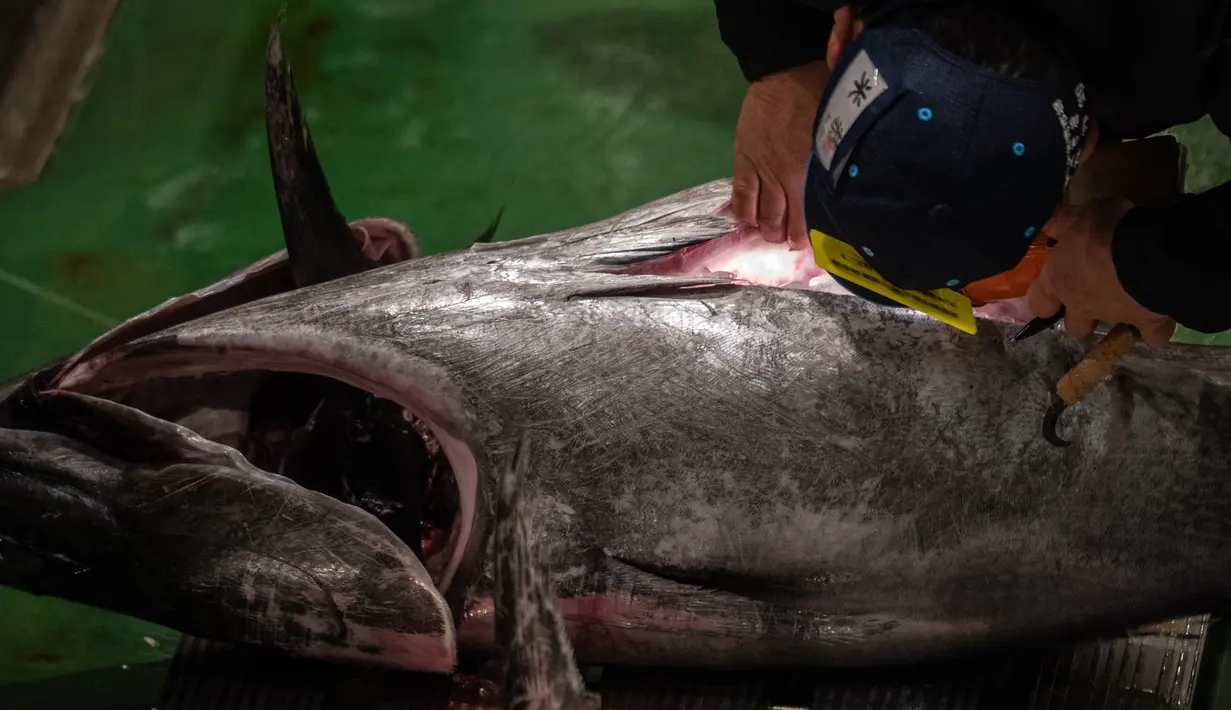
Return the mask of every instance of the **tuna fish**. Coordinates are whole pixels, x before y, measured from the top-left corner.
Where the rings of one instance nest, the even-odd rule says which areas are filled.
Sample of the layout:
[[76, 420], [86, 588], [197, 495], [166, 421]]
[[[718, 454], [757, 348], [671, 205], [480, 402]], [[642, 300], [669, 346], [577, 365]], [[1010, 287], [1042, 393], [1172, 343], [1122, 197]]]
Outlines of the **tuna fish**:
[[[586, 701], [565, 661], [735, 668], [874, 665], [947, 659], [1106, 632], [1224, 607], [1231, 588], [1231, 356], [1210, 348], [1138, 348], [1121, 361], [1111, 382], [1066, 414], [1067, 449], [1054, 448], [1039, 435], [1052, 383], [1080, 358], [1084, 345], [1056, 329], [1014, 345], [1012, 310], [983, 311], [973, 336], [909, 310], [880, 307], [839, 291], [802, 253], [767, 244], [723, 215], [729, 180], [707, 183], [578, 229], [421, 256], [412, 230], [384, 218], [347, 223], [329, 195], [275, 34], [267, 81], [271, 159], [288, 248], [203, 289], [136, 316], [72, 355], [0, 387], [0, 583], [122, 611], [207, 638], [266, 645], [294, 654], [437, 672], [503, 650], [520, 675], [513, 696]], [[419, 526], [383, 522], [381, 508], [336, 492], [355, 476], [368, 480], [376, 498], [418, 513]], [[528, 434], [536, 445], [516, 492], [499, 495], [505, 466]], [[351, 418], [385, 427], [387, 445], [345, 435]], [[324, 410], [336, 423], [318, 431], [312, 414]], [[422, 447], [404, 445], [408, 431], [422, 436]], [[564, 619], [569, 651], [551, 614]], [[339, 454], [352, 444], [362, 459]]]

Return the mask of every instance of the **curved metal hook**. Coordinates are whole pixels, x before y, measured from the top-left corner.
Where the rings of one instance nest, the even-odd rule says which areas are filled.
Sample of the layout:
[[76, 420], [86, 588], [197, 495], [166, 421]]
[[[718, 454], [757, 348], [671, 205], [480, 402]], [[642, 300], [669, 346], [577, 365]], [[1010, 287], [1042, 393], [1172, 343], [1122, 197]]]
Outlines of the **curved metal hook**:
[[1117, 363], [1129, 352], [1140, 337], [1140, 333], [1134, 326], [1119, 323], [1058, 382], [1052, 393], [1052, 402], [1044, 418], [1043, 435], [1048, 442], [1059, 447], [1069, 446], [1070, 442], [1063, 439], [1056, 433], [1060, 415], [1068, 405], [1078, 403], [1104, 382], [1110, 379]]
[[1052, 402], [1044, 417], [1042, 432], [1045, 439], [1054, 446], [1061, 447], [1066, 447], [1072, 444], [1058, 435], [1058, 424], [1060, 416], [1067, 407], [1066, 403], [1058, 396], [1053, 393]]

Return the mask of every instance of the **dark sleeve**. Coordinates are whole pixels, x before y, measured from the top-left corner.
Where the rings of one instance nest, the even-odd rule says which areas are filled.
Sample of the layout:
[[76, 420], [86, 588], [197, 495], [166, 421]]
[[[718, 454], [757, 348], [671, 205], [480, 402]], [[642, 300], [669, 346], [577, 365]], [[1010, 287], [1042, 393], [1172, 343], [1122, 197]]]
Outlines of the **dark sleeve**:
[[814, 5], [806, 5], [788, 0], [714, 0], [721, 39], [735, 56], [746, 79], [753, 82], [767, 75], [825, 58], [828, 40], [833, 24], [834, 3], [821, 2]]
[[1170, 206], [1133, 208], [1121, 221], [1113, 242], [1113, 259], [1122, 285], [1133, 298], [1151, 311], [1172, 317], [1182, 325], [1202, 333], [1212, 333], [1231, 330], [1231, 182], [1201, 193], [1188, 195]]
[[[1231, 330], [1231, 186], [1231, 181], [1202, 193], [1186, 195], [1173, 205], [1135, 208], [1125, 216], [1117, 229], [1113, 243], [1113, 258], [1120, 280], [1128, 294], [1151, 311], [1169, 316], [1188, 328], [1207, 334]], [[1231, 137], [1231, 73], [1226, 83], [1210, 97], [1210, 117], [1224, 135]], [[1231, 52], [1226, 52], [1221, 61], [1231, 71]]]

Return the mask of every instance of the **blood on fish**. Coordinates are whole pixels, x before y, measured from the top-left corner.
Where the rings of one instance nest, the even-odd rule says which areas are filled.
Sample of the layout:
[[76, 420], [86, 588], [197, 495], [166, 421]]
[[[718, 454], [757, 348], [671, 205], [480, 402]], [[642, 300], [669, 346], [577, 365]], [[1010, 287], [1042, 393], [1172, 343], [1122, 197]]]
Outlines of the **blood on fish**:
[[393, 403], [347, 385], [316, 376], [291, 373], [272, 373], [268, 381], [258, 389], [250, 406], [253, 413], [244, 451], [254, 464], [279, 472], [304, 486], [366, 510], [384, 523], [424, 561], [446, 548], [456, 507], [443, 500], [433, 504], [441, 469], [449, 466], [429, 428], [406, 410]]
[[434, 555], [444, 550], [448, 541], [448, 531], [442, 529], [427, 521], [421, 522], [421, 532], [423, 555], [424, 559], [429, 559]]

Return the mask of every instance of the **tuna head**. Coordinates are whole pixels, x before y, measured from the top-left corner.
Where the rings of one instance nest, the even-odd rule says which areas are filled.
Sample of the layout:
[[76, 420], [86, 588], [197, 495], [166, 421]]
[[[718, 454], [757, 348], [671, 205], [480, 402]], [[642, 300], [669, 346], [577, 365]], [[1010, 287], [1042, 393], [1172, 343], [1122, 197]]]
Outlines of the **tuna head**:
[[22, 408], [22, 429], [0, 429], [0, 582], [133, 615], [211, 638], [267, 644], [316, 658], [357, 661], [442, 671], [453, 667], [453, 630], [448, 611], [419, 560], [372, 515], [252, 466], [233, 449], [208, 441], [184, 428], [110, 401], [59, 391], [29, 398]]
[[[464, 386], [431, 351], [434, 342], [465, 358], [465, 346], [443, 345], [426, 333], [418, 350], [400, 338], [389, 316], [404, 312], [439, 334], [455, 329], [450, 317], [432, 323], [439, 296], [454, 300], [490, 272], [524, 267], [583, 276], [609, 256], [570, 248], [573, 234], [519, 242], [512, 258], [503, 257], [504, 244], [490, 244], [500, 216], [476, 239], [476, 250], [424, 260], [414, 231], [392, 219], [364, 218], [349, 223], [335, 205], [275, 29], [268, 46], [266, 81], [267, 134], [275, 194], [287, 248], [201, 290], [175, 298], [127, 321], [64, 360], [9, 385], [0, 404], [0, 424], [14, 440], [36, 435], [45, 456], [56, 457], [58, 446], [79, 445], [115, 466], [140, 472], [148, 490], [91, 501], [107, 514], [162, 528], [119, 527], [114, 534], [138, 538], [173, 535], [176, 521], [145, 512], [144, 495], [161, 490], [164, 474], [195, 446], [225, 447], [236, 455], [196, 473], [224, 489], [269, 491], [261, 504], [232, 512], [202, 502], [200, 516], [181, 522], [228, 551], [236, 525], [278, 515], [302, 541], [303, 558], [282, 556], [278, 574], [257, 579], [209, 557], [193, 568], [150, 556], [127, 563], [59, 542], [42, 547], [54, 558], [77, 559], [120, 587], [95, 594], [47, 583], [31, 566], [5, 576], [8, 584], [113, 608], [204, 637], [267, 644], [320, 658], [346, 655], [421, 670], [450, 668], [458, 657], [453, 632], [484, 572], [494, 463], [513, 446], [499, 434], [505, 420], [487, 420], [472, 409]], [[95, 428], [114, 416], [113, 431], [129, 425], [128, 441], [161, 427], [187, 443], [150, 462], [57, 421], [62, 401], [90, 410]], [[345, 554], [328, 576], [290, 578], [290, 570], [320, 566], [309, 550]], [[343, 626], [324, 647], [306, 617], [331, 615]], [[385, 615], [383, 640], [353, 631], [377, 611]], [[684, 236], [683, 244], [714, 235], [726, 220], [705, 213], [706, 227]], [[193, 507], [204, 485], [175, 488], [174, 506]], [[250, 320], [244, 308], [263, 308], [287, 316], [275, 326]], [[295, 314], [277, 301], [298, 296], [325, 322]], [[283, 597], [297, 598], [303, 629], [275, 608]], [[15, 463], [11, 473], [36, 490], [42, 485], [38, 464], [25, 471]], [[371, 276], [405, 294], [410, 302], [354, 281]], [[187, 612], [188, 598], [166, 593], [157, 604], [139, 591], [181, 589], [200, 611]], [[195, 343], [181, 328], [200, 323], [212, 344]], [[366, 521], [381, 541], [355, 535], [352, 518]], [[338, 582], [305, 602], [300, 586]], [[10, 539], [37, 547], [42, 539], [25, 530]], [[257, 537], [245, 554], [274, 556]], [[629, 243], [615, 248], [643, 258], [644, 247]], [[395, 600], [391, 576], [411, 586]], [[135, 564], [153, 577], [126, 577]], [[347, 547], [324, 542], [332, 537], [347, 538]], [[160, 541], [158, 554], [181, 548]], [[403, 272], [422, 261], [425, 272]], [[271, 504], [281, 494], [289, 508]], [[668, 230], [665, 246], [680, 236]], [[121, 475], [115, 485], [136, 484]], [[210, 569], [218, 580], [202, 582]]]
[[[488, 349], [483, 329], [528, 303], [542, 305], [582, 289], [622, 289], [651, 280], [611, 275], [613, 268], [720, 235], [729, 223], [714, 214], [721, 184], [694, 190], [701, 204], [683, 209], [664, 203], [625, 215], [623, 238], [604, 242], [614, 223], [507, 245], [490, 243], [500, 217], [476, 239], [474, 250], [422, 259], [415, 233], [399, 221], [374, 217], [347, 222], [333, 200], [275, 29], [267, 49], [267, 134], [274, 189], [287, 248], [196, 292], [175, 298], [120, 325], [72, 355], [0, 388], [0, 433], [8, 447], [3, 470], [5, 516], [0, 517], [0, 582], [120, 611], [203, 637], [268, 645], [316, 658], [347, 658], [425, 671], [448, 670], [458, 661], [456, 628], [476, 587], [490, 585], [487, 551], [496, 464], [514, 448], [509, 419], [476, 409], [466, 381], [450, 371], [453, 361]], [[722, 279], [682, 279], [674, 286]], [[35, 512], [62, 506], [54, 518]]]
[[[314, 658], [350, 660], [427, 671], [449, 671], [457, 661], [454, 617], [443, 595], [457, 566], [439, 544], [454, 530], [460, 498], [451, 473], [436, 471], [435, 456], [405, 409], [345, 382], [302, 373], [261, 373], [254, 377], [207, 378], [107, 392], [104, 399], [68, 392], [75, 375], [132, 338], [224, 309], [229, 305], [416, 257], [420, 251], [413, 231], [389, 219], [364, 219], [348, 225], [334, 206], [274, 30], [269, 46], [266, 87], [269, 151], [288, 249], [210, 288], [171, 301], [107, 333], [82, 351], [0, 388], [0, 583], [117, 610], [211, 639], [262, 644]], [[425, 545], [422, 530], [427, 520], [443, 520]], [[471, 490], [462, 506], [471, 511], [477, 498]]]

